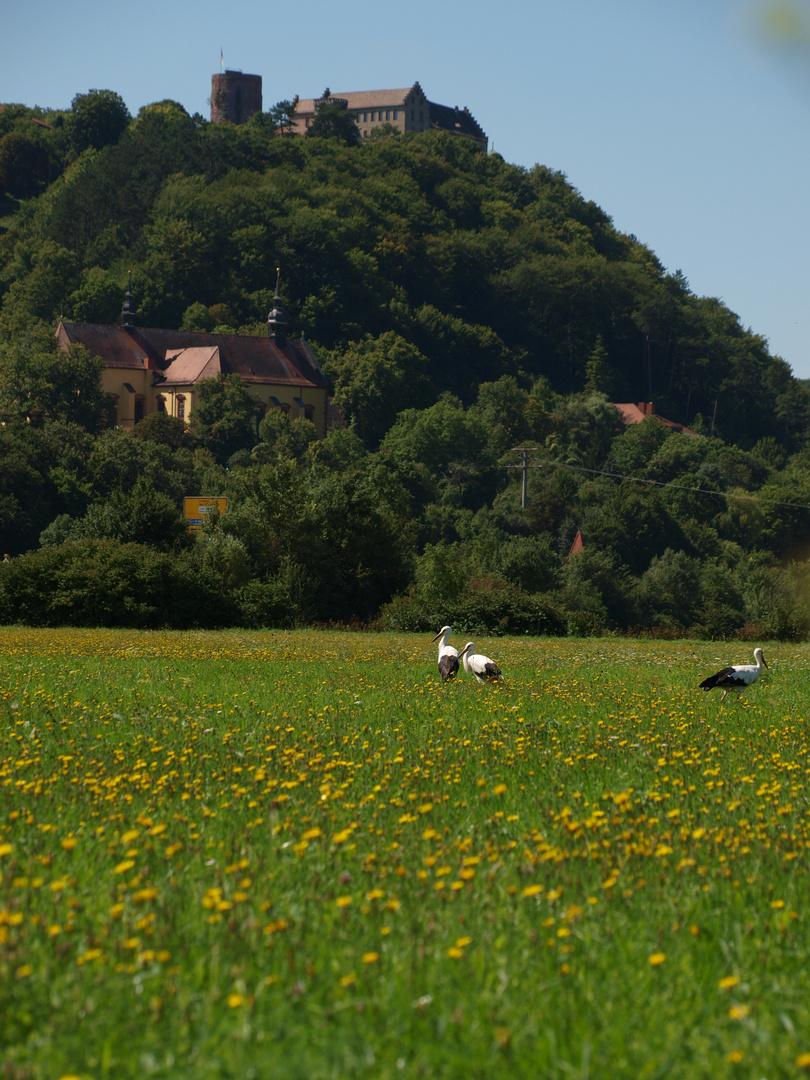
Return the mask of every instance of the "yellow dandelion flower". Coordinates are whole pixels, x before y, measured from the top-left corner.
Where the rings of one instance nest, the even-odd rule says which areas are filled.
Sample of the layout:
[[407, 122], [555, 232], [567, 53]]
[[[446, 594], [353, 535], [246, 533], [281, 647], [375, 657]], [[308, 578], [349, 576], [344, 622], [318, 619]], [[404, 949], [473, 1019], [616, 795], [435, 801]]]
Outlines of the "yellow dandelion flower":
[[729, 1010], [728, 1015], [730, 1019], [737, 1020], [743, 1019], [749, 1015], [750, 1009], [745, 1003], [733, 1005]]
[[729, 989], [739, 984], [740, 980], [738, 976], [731, 975], [723, 978], [718, 981], [718, 987], [722, 989]]
[[355, 973], [349, 973], [349, 974], [342, 976], [339, 981], [340, 986], [346, 988], [356, 984], [357, 980]]
[[810, 1067], [810, 1052], [805, 1052], [800, 1055], [796, 1058], [795, 1063], [798, 1067], [805, 1068]]
[[533, 884], [524, 888], [521, 895], [524, 897], [530, 897], [538, 895], [543, 892], [544, 886], [540, 884]]
[[237, 1008], [244, 1004], [245, 998], [241, 993], [233, 992], [227, 996], [227, 1003], [230, 1008]]
[[732, 1063], [738, 1063], [743, 1060], [745, 1055], [742, 1051], [738, 1050], [730, 1051], [726, 1056], [726, 1060]]
[[462, 957], [464, 954], [463, 949], [453, 946], [452, 946], [447, 949], [447, 957], [456, 959]]
[[62, 839], [60, 843], [63, 849], [69, 851], [76, 847], [77, 841], [76, 837], [67, 837]]
[[125, 873], [129, 870], [135, 865], [133, 860], [127, 859], [119, 863], [115, 866], [114, 871], [117, 874]]
[[778, 899], [771, 902], [770, 906], [774, 909], [782, 909], [785, 905], [785, 900]]
[[0, 857], [10, 854], [13, 850], [13, 844], [6, 842], [0, 844]]
[[15, 973], [17, 979], [21, 979], [29, 977], [33, 972], [33, 965], [28, 964], [18, 967]]
[[666, 954], [662, 952], [656, 952], [648, 956], [648, 963], [653, 966], [658, 966], [665, 962], [666, 958]]
[[507, 790], [507, 785], [502, 783], [496, 785], [493, 789], [493, 795], [500, 795], [504, 794]]
[[458, 938], [455, 942], [455, 946], [459, 948], [463, 948], [467, 946], [472, 942], [472, 938], [468, 936]]
[[362, 962], [366, 964], [371, 964], [376, 963], [379, 959], [379, 952], [370, 951], [363, 954], [361, 958]]
[[337, 898], [335, 902], [337, 906], [342, 908], [350, 905], [353, 900], [352, 896], [345, 895]]

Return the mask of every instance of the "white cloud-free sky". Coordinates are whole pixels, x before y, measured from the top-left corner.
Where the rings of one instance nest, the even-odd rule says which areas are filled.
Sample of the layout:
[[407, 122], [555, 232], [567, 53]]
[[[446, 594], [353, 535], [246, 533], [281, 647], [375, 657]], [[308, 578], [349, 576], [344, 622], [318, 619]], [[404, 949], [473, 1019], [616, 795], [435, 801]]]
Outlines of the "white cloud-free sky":
[[27, 0], [4, 8], [0, 102], [67, 108], [75, 94], [94, 88], [118, 91], [133, 114], [146, 104], [168, 98], [208, 117], [211, 76], [224, 66], [262, 76], [265, 109], [284, 98], [318, 96], [327, 86], [336, 92], [411, 86], [417, 79], [431, 101], [468, 107], [489, 136], [490, 146], [508, 161], [528, 167], [538, 162], [563, 172], [584, 197], [597, 202], [623, 232], [636, 234], [670, 271], [681, 270], [696, 294], [719, 297], [802, 378], [810, 378], [810, 313], [807, 253], [810, 246], [810, 49], [772, 33], [810, 24], [808, 0], [707, 0], [404, 0], [309, 0], [271, 5], [258, 0], [146, 0], [113, 5], [107, 0]]

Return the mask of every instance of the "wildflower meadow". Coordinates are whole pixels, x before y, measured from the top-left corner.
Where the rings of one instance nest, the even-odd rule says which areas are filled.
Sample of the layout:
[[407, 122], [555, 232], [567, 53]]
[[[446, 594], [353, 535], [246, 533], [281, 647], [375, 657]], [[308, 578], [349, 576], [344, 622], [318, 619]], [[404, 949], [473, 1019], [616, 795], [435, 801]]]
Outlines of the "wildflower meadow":
[[810, 647], [761, 642], [770, 668], [740, 700], [698, 690], [700, 680], [729, 662], [751, 662], [748, 644], [591, 639], [507, 638], [476, 641], [504, 669], [505, 684], [481, 685], [465, 674], [443, 686], [429, 636], [306, 632], [163, 633], [0, 629], [0, 1077], [7, 1080], [100, 1080], [104, 1078], [499, 1078], [773, 1078], [810, 1076], [810, 915], [808, 911]]

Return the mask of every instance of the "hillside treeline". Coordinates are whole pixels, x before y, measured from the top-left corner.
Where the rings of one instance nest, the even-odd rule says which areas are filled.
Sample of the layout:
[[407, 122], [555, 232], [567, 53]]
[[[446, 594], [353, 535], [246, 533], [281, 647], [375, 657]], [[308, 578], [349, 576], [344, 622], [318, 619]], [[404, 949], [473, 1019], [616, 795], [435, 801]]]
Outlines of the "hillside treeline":
[[[5, 187], [0, 247], [0, 547], [14, 556], [0, 573], [0, 619], [47, 623], [186, 625], [353, 623], [426, 630], [447, 621], [495, 632], [595, 633], [610, 630], [803, 638], [810, 629], [804, 584], [810, 501], [807, 387], [719, 300], [695, 297], [681, 273], [669, 274], [644, 244], [615, 230], [608, 215], [547, 168], [521, 169], [449, 135], [380, 136], [355, 147], [338, 138], [285, 136], [267, 113], [242, 126], [207, 123], [171, 101], [148, 106], [133, 120], [111, 92], [90, 92], [60, 114], [8, 106], [0, 115], [0, 184]], [[271, 415], [258, 425], [242, 386], [212, 379], [190, 430], [149, 417], [131, 434], [103, 428], [104, 407], [93, 357], [55, 353], [51, 335], [57, 320], [117, 322], [129, 271], [141, 325], [263, 334], [279, 265], [290, 330], [305, 335], [322, 362], [348, 426], [319, 441], [308, 423]], [[187, 537], [179, 511], [185, 494], [228, 495], [229, 510], [194, 539]], [[626, 430], [611, 401], [644, 401], [700, 434], [673, 433], [652, 419]], [[40, 172], [26, 191], [13, 167], [24, 143], [40, 146]], [[529, 447], [526, 506], [521, 504], [523, 447]], [[568, 557], [578, 530], [585, 549]]]

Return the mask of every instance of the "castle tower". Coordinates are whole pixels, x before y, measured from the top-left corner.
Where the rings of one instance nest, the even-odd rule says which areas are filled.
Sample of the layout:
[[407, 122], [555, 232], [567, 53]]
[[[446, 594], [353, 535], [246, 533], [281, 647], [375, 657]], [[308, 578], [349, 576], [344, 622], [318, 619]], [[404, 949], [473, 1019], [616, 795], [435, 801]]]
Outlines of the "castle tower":
[[227, 121], [239, 124], [244, 123], [255, 113], [262, 111], [262, 76], [245, 74], [240, 71], [227, 70], [212, 76], [211, 107], [210, 119], [212, 123]]

